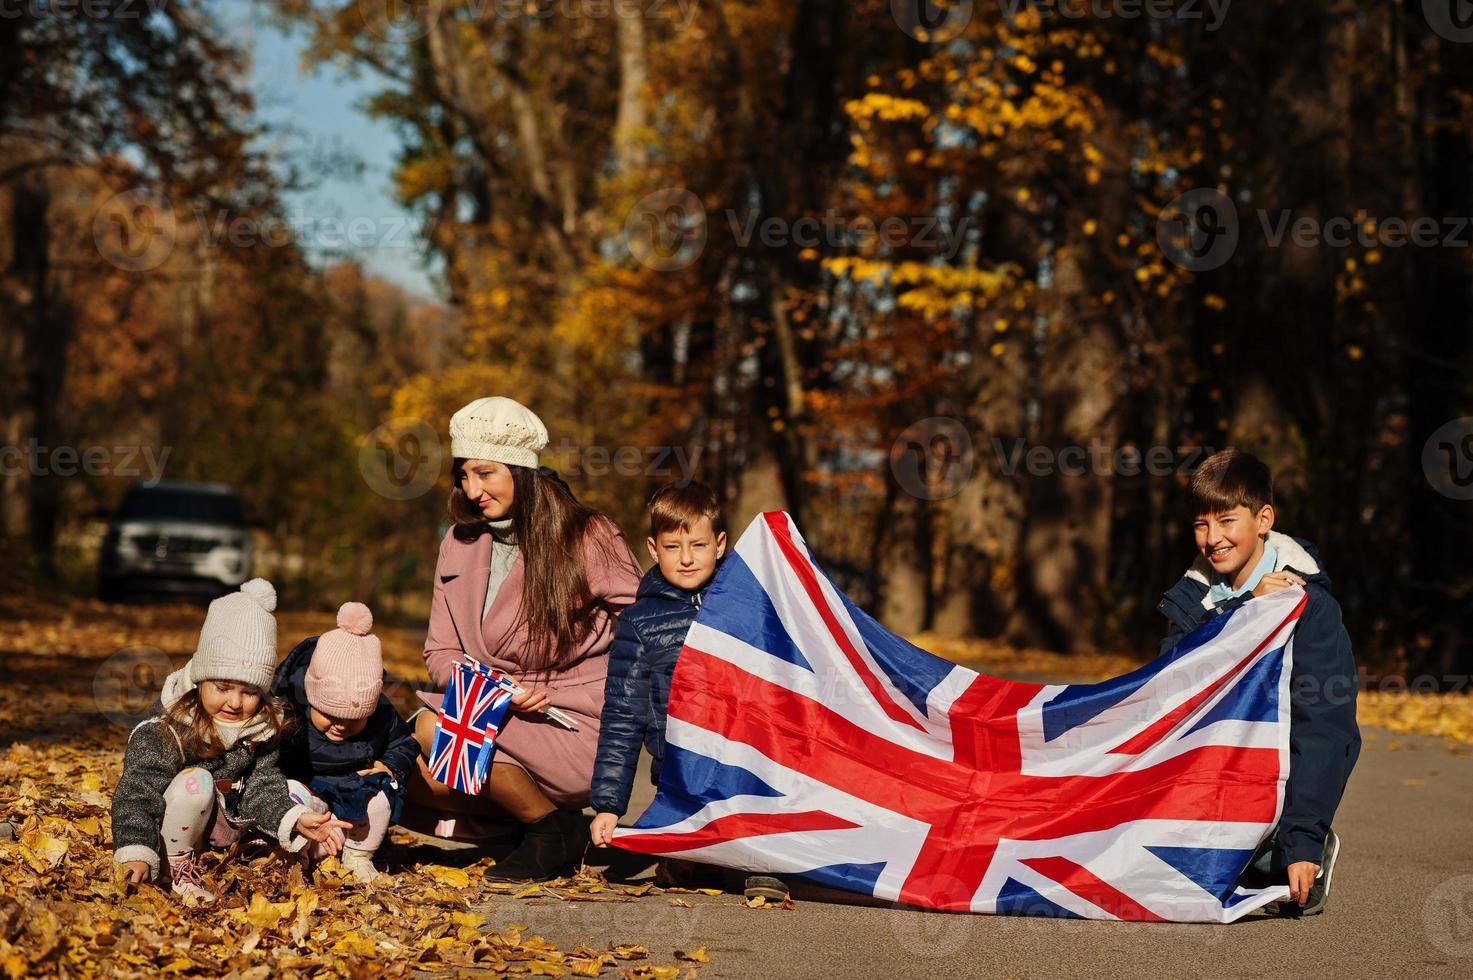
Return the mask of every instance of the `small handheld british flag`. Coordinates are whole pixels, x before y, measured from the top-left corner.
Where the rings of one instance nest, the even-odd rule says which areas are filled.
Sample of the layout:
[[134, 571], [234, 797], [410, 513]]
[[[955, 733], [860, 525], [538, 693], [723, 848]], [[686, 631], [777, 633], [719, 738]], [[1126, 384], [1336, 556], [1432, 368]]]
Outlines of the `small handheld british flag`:
[[451, 788], [472, 795], [479, 793], [484, 784], [495, 749], [495, 740], [506, 718], [511, 698], [518, 688], [514, 682], [500, 673], [478, 664], [467, 662], [455, 666], [437, 718], [429, 766], [431, 776]]

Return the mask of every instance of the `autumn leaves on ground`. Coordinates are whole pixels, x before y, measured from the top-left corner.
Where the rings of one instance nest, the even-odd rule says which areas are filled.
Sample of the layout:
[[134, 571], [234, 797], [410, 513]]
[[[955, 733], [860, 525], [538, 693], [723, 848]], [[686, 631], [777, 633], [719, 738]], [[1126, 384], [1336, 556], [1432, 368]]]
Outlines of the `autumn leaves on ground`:
[[[6, 667], [0, 689], [0, 820], [11, 823], [15, 837], [0, 842], [0, 966], [8, 977], [66, 975], [397, 976], [418, 972], [476, 972], [640, 978], [693, 976], [711, 958], [704, 947], [682, 950], [619, 945], [617, 936], [586, 937], [587, 945], [561, 949], [517, 925], [520, 902], [656, 902], [686, 909], [691, 903], [666, 888], [608, 883], [594, 874], [544, 887], [496, 887], [484, 883], [479, 870], [491, 861], [475, 852], [437, 850], [396, 831], [386, 856], [391, 876], [368, 888], [352, 882], [331, 860], [311, 872], [267, 849], [205, 856], [205, 872], [223, 892], [223, 909], [190, 910], [153, 886], [122, 886], [112, 872], [108, 810], [129, 725], [143, 715], [169, 665], [181, 665], [193, 649], [202, 610], [188, 605], [109, 605], [46, 594], [22, 579], [0, 587], [0, 655]], [[1129, 658], [1102, 655], [1079, 659], [919, 636], [920, 645], [987, 672], [1083, 680], [1119, 674], [1135, 666]], [[1361, 723], [1473, 742], [1473, 701], [1466, 695], [1436, 698], [1400, 694], [1362, 694]], [[385, 629], [385, 661], [393, 677], [410, 683], [423, 671], [414, 636]], [[332, 626], [330, 613], [283, 613], [278, 616], [282, 649]], [[393, 686], [400, 700], [410, 695], [408, 683]], [[740, 895], [720, 899], [738, 907]]]
[[[223, 892], [223, 909], [188, 909], [158, 887], [122, 885], [112, 871], [109, 808], [131, 720], [147, 709], [163, 658], [180, 666], [193, 649], [203, 611], [187, 605], [114, 606], [42, 595], [23, 582], [7, 582], [0, 604], [0, 820], [12, 824], [16, 837], [0, 842], [0, 971], [6, 976], [153, 976], [161, 974], [266, 978], [293, 975], [405, 976], [414, 971], [454, 971], [641, 978], [689, 976], [708, 959], [705, 949], [675, 950], [627, 946], [559, 948], [517, 926], [518, 901], [596, 901], [617, 895], [629, 901], [687, 902], [651, 886], [612, 886], [591, 875], [548, 887], [498, 888], [484, 883], [479, 870], [491, 862], [474, 852], [437, 850], [396, 831], [386, 852], [390, 876], [368, 888], [357, 884], [331, 860], [313, 871], [266, 849], [203, 856], [204, 873]], [[397, 678], [414, 679], [423, 671], [417, 649], [387, 629], [382, 636], [388, 668]], [[282, 648], [332, 627], [332, 614], [280, 614]]]

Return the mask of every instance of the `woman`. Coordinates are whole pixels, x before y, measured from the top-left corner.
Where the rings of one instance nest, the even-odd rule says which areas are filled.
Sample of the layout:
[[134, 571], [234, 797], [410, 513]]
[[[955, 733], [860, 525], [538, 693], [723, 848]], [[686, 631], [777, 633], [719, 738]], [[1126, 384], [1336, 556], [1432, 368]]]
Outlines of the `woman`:
[[[486, 873], [496, 881], [545, 880], [575, 871], [588, 840], [587, 823], [580, 812], [587, 802], [598, 738], [609, 650], [618, 613], [634, 600], [640, 575], [621, 533], [611, 520], [578, 502], [562, 479], [537, 463], [549, 437], [539, 417], [513, 399], [495, 397], [476, 400], [455, 413], [450, 424], [454, 485], [448, 506], [454, 523], [440, 545], [424, 658], [434, 686], [447, 687], [454, 666], [467, 656], [513, 676], [526, 690], [511, 700], [511, 714], [498, 736], [496, 753], [481, 796], [525, 827], [520, 846]], [[432, 780], [421, 759], [418, 784], [410, 793], [418, 806], [465, 813], [467, 798]], [[415, 733], [426, 755], [434, 735], [435, 713], [422, 711], [414, 720]], [[545, 716], [551, 705], [574, 717], [578, 730], [567, 730]], [[425, 704], [438, 709], [441, 694], [420, 693]]]

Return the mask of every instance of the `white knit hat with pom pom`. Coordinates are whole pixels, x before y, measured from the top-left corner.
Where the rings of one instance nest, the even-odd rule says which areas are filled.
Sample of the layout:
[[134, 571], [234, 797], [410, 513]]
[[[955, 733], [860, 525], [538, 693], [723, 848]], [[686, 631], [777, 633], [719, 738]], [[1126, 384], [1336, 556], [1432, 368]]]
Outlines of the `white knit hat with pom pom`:
[[338, 629], [327, 632], [318, 639], [305, 679], [305, 689], [309, 705], [332, 718], [352, 720], [369, 717], [376, 710], [382, 690], [383, 666], [380, 641], [370, 633], [373, 622], [371, 610], [360, 602], [347, 602], [340, 607], [337, 617]]
[[207, 680], [228, 680], [252, 685], [264, 691], [269, 688], [277, 662], [277, 624], [273, 614], [277, 600], [276, 591], [268, 580], [258, 578], [245, 582], [239, 590], [216, 599], [210, 603], [199, 637], [196, 651], [189, 665], [188, 679], [196, 685]]

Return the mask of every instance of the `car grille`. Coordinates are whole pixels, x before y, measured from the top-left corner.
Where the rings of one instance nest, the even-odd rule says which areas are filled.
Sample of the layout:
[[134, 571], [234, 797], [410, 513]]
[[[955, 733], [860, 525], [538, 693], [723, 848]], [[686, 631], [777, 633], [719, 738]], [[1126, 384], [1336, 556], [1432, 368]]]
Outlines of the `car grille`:
[[185, 536], [153, 534], [137, 535], [131, 540], [141, 552], [163, 558], [206, 554], [219, 545], [218, 541]]

